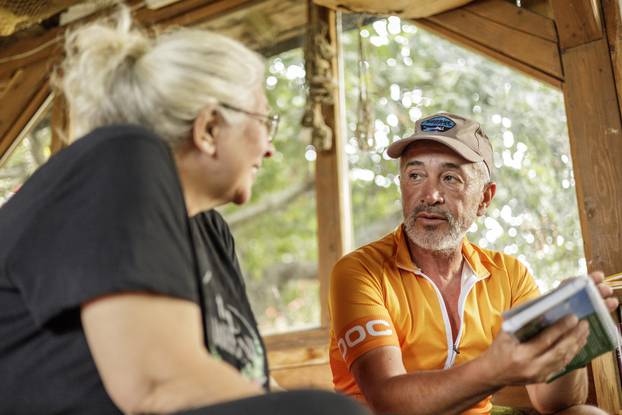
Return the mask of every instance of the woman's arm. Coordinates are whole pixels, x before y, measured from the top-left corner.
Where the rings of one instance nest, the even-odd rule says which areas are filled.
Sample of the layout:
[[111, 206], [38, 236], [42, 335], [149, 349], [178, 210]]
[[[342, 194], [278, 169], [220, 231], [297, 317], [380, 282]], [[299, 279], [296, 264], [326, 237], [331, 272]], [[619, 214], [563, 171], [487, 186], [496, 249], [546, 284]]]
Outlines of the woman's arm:
[[169, 297], [138, 293], [128, 293], [101, 297], [82, 306], [81, 317], [88, 344], [105, 387], [115, 404], [125, 413], [152, 413], [171, 412], [262, 393], [261, 388], [246, 379], [230, 366], [210, 356], [203, 343], [201, 314], [197, 305], [189, 301]]

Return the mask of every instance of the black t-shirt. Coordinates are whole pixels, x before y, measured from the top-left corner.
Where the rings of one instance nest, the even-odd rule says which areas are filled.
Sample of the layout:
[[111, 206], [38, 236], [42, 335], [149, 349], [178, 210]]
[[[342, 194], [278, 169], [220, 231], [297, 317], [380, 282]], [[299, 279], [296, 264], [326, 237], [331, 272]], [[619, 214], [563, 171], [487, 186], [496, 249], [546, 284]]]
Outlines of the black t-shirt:
[[234, 241], [228, 226], [219, 213], [213, 210], [192, 217], [191, 223], [201, 278], [204, 313], [204, 323], [206, 327], [208, 349], [214, 355], [237, 368], [245, 377], [268, 389], [269, 382], [267, 358], [263, 342], [259, 334], [256, 322], [247, 297], [244, 283], [235, 251]]
[[105, 391], [86, 342], [80, 319], [80, 305], [96, 297], [117, 292], [150, 292], [190, 300], [209, 312], [199, 277], [198, 253], [194, 249], [194, 233], [190, 226], [175, 165], [168, 147], [156, 136], [140, 127], [123, 125], [100, 128], [65, 149], [40, 168], [0, 210], [0, 413], [23, 414], [110, 414], [119, 412]]

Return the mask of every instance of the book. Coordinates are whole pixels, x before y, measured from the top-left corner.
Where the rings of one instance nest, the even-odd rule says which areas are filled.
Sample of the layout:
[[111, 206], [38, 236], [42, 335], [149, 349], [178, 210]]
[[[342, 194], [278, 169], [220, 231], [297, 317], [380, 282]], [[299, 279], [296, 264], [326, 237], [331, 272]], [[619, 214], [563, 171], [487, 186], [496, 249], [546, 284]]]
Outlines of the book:
[[[618, 372], [618, 379], [622, 381], [622, 345], [620, 345], [615, 349], [616, 353], [615, 352], [616, 356]], [[622, 336], [622, 309], [619, 305], [616, 311], [617, 311], [618, 322], [616, 324], [619, 330], [619, 334], [621, 334]]]
[[609, 286], [614, 290], [614, 294], [620, 299], [621, 295], [620, 291], [622, 291], [622, 273], [617, 273], [619, 274], [615, 274], [605, 277], [604, 283]]
[[617, 327], [610, 315], [597, 287], [589, 277], [574, 277], [564, 281], [556, 288], [537, 298], [512, 309], [503, 314], [502, 330], [512, 335], [522, 342], [527, 341], [549, 326], [566, 316], [572, 314], [576, 315], [579, 320], [588, 320], [590, 333], [586, 344], [566, 367], [550, 376], [546, 382], [550, 382], [571, 371], [584, 366], [596, 357], [615, 349], [622, 344], [622, 340]]

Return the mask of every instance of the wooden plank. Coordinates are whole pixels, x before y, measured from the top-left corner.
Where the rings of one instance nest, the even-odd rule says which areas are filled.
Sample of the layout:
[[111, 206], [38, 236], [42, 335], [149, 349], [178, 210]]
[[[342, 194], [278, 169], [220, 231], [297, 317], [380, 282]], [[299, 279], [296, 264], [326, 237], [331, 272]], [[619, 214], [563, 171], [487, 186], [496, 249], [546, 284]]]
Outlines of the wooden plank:
[[302, 389], [306, 388], [331, 390], [333, 389], [332, 374], [328, 363], [320, 363], [322, 364], [303, 365], [298, 367], [292, 368], [271, 370], [270, 373], [280, 386], [286, 389]]
[[475, 0], [393, 0], [389, 1], [383, 0], [313, 0], [316, 4], [336, 10], [347, 12], [387, 16], [391, 15], [395, 15], [406, 19], [426, 17], [466, 5]]
[[223, 14], [257, 3], [257, 0], [218, 0], [206, 4], [189, 12], [181, 14], [172, 18], [159, 20], [158, 25], [168, 26], [173, 25], [190, 26], [198, 24], [217, 17]]
[[488, 19], [463, 8], [427, 18], [426, 20], [433, 22], [447, 30], [455, 33], [462, 37], [484, 46], [498, 53], [506, 56], [558, 79], [563, 79], [563, 75], [557, 43], [539, 37]]
[[533, 408], [526, 389], [524, 386], [510, 386], [502, 389], [495, 393], [492, 400], [494, 405], [506, 406], [514, 408], [519, 408], [523, 409], [528, 408]]
[[559, 43], [562, 48], [570, 48], [597, 40], [602, 38], [603, 35], [598, 0], [549, 0], [553, 10], [559, 34]]
[[535, 13], [552, 20], [554, 19], [553, 13], [548, 0], [521, 0], [521, 7]]
[[67, 105], [65, 98], [61, 95], [55, 95], [52, 105], [51, 112], [51, 119], [50, 123], [51, 131], [51, 139], [50, 150], [52, 155], [56, 153], [68, 145], [67, 139], [69, 138], [69, 117]]
[[604, 21], [606, 31], [605, 31], [608, 41], [613, 70], [616, 86], [619, 107], [622, 115], [622, 7], [619, 0], [603, 0], [602, 2], [605, 20]]
[[[622, 168], [620, 162], [622, 158], [622, 125], [608, 47], [606, 39], [602, 39], [565, 50], [562, 54], [565, 76], [563, 91], [569, 128], [569, 134], [586, 260], [590, 269], [602, 269], [607, 275], [622, 270], [622, 233], [622, 206], [619, 202], [622, 197]], [[612, 414], [622, 408], [618, 383], [617, 367], [611, 353], [593, 361], [592, 365], [598, 405]]]
[[264, 339], [265, 344], [268, 349], [272, 351], [285, 350], [309, 346], [325, 346], [328, 344], [329, 332], [327, 327], [315, 329], [267, 336]]
[[[173, 25], [193, 25], [216, 17], [223, 14], [258, 2], [258, 0], [216, 0], [207, 3], [203, 0], [182, 0], [160, 9], [154, 10], [147, 9], [143, 2], [133, 0], [127, 3], [129, 7], [136, 8], [133, 14], [136, 20], [146, 26], [156, 24], [166, 27]], [[87, 22], [108, 13], [110, 9], [106, 9], [93, 15], [77, 21], [67, 26], [58, 27], [30, 36], [18, 38], [13, 42], [2, 46], [0, 53], [0, 77], [17, 69], [42, 60], [46, 60], [62, 54], [64, 32], [68, 29]]]
[[327, 327], [318, 329], [268, 336], [264, 339], [268, 352], [268, 357], [271, 369], [275, 369], [295, 367], [305, 364], [315, 364], [328, 362], [328, 344], [329, 340]]
[[464, 7], [464, 9], [498, 23], [552, 42], [557, 42], [557, 33], [554, 20], [540, 15], [524, 8], [518, 7], [504, 0], [486, 0], [472, 3]]
[[[302, 45], [302, 38], [306, 29], [306, 4], [297, 0], [271, 0], [262, 2], [231, 12], [217, 19], [212, 19], [199, 25], [200, 27], [224, 34], [240, 41], [249, 47], [267, 56], [271, 56], [282, 51], [288, 50]], [[287, 47], [288, 43], [292, 46]]]
[[[318, 229], [318, 274], [320, 281], [321, 325], [328, 326], [328, 295], [330, 274], [335, 263], [340, 258], [350, 249], [351, 241], [351, 229], [349, 187], [344, 147], [345, 135], [341, 125], [344, 98], [343, 87], [343, 82], [339, 82], [340, 87], [335, 89], [333, 97], [334, 105], [323, 105], [322, 111], [326, 124], [333, 130], [333, 145], [329, 151], [318, 151], [316, 162], [316, 205]], [[329, 29], [328, 38], [335, 50], [340, 51], [337, 13], [321, 6], [316, 6], [309, 0], [309, 7], [316, 7], [320, 19], [327, 23]], [[330, 63], [334, 79], [338, 79], [340, 72], [337, 53]]]
[[[563, 77], [559, 76], [553, 76], [539, 69], [514, 58], [495, 48], [491, 48], [484, 40], [479, 41], [465, 37], [462, 33], [444, 27], [428, 19], [418, 19], [413, 21], [415, 25], [420, 27], [461, 46], [488, 57], [498, 62], [523, 73], [537, 80], [559, 89], [562, 87]], [[559, 56], [558, 51], [555, 56]]]
[[26, 128], [32, 124], [31, 120], [41, 107], [50, 93], [50, 88], [48, 82], [44, 82], [33, 89], [35, 92], [29, 102], [27, 102], [22, 111], [8, 130], [2, 137], [0, 140], [0, 164], [4, 159], [6, 154], [13, 146], [15, 141]]
[[[33, 99], [37, 97], [38, 92], [46, 82], [47, 74], [45, 66], [32, 65], [22, 71], [23, 72], [16, 80], [10, 84], [9, 89], [5, 92], [0, 100], [0, 129], [0, 158], [10, 146], [21, 130], [26, 124], [28, 120], [25, 113], [26, 109], [31, 109]], [[33, 108], [28, 114], [33, 115], [37, 108]], [[39, 104], [44, 101], [40, 99]]]

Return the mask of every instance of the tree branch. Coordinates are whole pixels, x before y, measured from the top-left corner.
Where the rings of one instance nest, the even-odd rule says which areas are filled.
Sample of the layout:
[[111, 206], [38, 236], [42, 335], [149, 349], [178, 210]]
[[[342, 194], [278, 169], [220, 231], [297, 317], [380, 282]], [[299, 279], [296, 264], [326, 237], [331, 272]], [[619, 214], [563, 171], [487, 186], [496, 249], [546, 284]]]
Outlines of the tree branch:
[[223, 215], [232, 230], [257, 217], [270, 211], [271, 212], [284, 208], [300, 196], [310, 191], [314, 188], [315, 181], [309, 178], [308, 180], [283, 190], [269, 195], [259, 202], [236, 211], [228, 215]]

